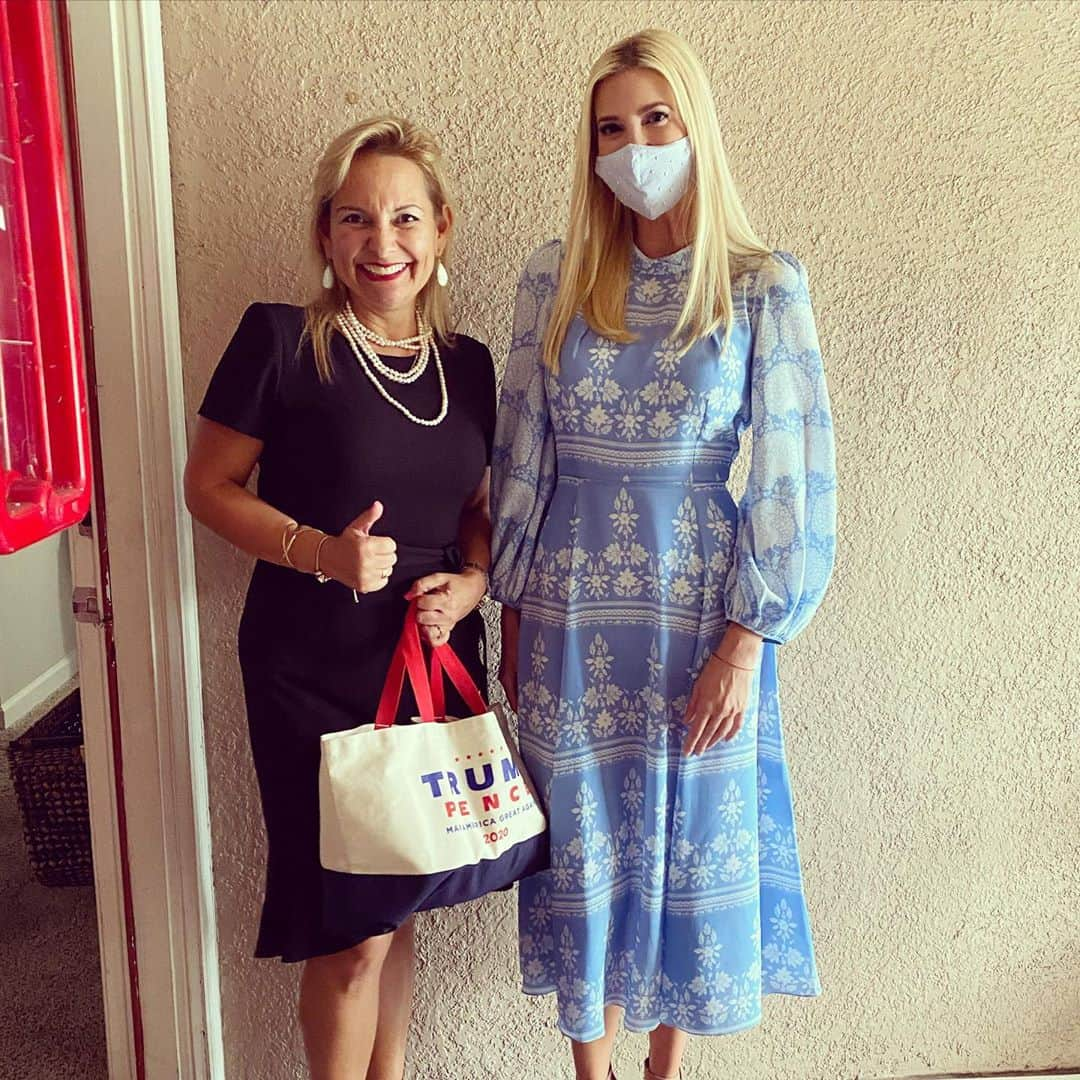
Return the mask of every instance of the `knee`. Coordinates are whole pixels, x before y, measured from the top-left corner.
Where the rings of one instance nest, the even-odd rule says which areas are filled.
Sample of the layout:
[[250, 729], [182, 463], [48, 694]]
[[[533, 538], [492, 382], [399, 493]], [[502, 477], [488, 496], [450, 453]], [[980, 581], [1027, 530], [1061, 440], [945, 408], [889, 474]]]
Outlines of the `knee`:
[[340, 993], [360, 993], [379, 978], [393, 935], [389, 934], [367, 940], [341, 952], [307, 961], [315, 976], [329, 984]]

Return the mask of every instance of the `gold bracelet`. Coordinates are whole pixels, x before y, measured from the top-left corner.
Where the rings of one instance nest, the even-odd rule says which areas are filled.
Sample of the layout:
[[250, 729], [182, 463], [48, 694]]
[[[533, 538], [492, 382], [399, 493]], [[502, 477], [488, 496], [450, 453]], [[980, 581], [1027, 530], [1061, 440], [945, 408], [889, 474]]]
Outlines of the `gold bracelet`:
[[315, 552], [313, 573], [316, 579], [320, 584], [325, 583], [333, 579], [321, 570], [320, 565], [321, 552], [323, 547], [331, 538], [330, 534], [324, 533], [323, 534], [317, 545]]
[[286, 523], [283, 529], [281, 539], [282, 563], [285, 565], [292, 566], [289, 554], [291, 543], [295, 538], [295, 534], [293, 531], [299, 528], [298, 522], [291, 520]]
[[746, 667], [735, 664], [726, 658], [713, 651], [709, 656], [718, 660], [730, 667], [736, 670], [751, 672], [756, 671], [756, 665], [753, 667]]
[[287, 542], [283, 542], [283, 548], [286, 565], [295, 570], [304, 572], [291, 561], [291, 550], [299, 536], [304, 533], [309, 532], [319, 531], [310, 526], [296, 525], [288, 539]]

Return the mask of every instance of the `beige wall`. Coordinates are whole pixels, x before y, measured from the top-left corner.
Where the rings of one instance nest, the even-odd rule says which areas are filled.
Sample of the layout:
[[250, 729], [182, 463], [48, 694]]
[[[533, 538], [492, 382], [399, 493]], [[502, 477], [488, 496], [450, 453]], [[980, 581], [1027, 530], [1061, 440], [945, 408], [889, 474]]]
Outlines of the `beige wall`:
[[[808, 263], [835, 405], [842, 496], [840, 557], [832, 590], [815, 624], [780, 660], [803, 849], [825, 995], [815, 1003], [770, 999], [759, 1031], [691, 1045], [688, 1076], [809, 1080], [1080, 1063], [1078, 924], [1077, 716], [1076, 528], [1078, 158], [1074, 77], [1080, 33], [1070, 4], [566, 3], [169, 3], [164, 18], [184, 345], [190, 410], [245, 305], [253, 299], [294, 299], [306, 181], [324, 141], [360, 116], [390, 107], [428, 124], [442, 136], [460, 198], [460, 239], [453, 289], [463, 328], [505, 351], [515, 276], [531, 248], [562, 230], [578, 89], [594, 54], [616, 37], [654, 23], [685, 33], [701, 52], [714, 81], [734, 171], [760, 233]], [[249, 960], [261, 891], [263, 835], [247, 747], [233, 638], [249, 564], [200, 529], [198, 561], [229, 1075], [273, 1080], [302, 1074], [292, 1010], [296, 971]], [[423, 922], [412, 1076], [432, 1080], [570, 1077], [550, 1000], [523, 999], [516, 990], [513, 901], [500, 897]], [[638, 1076], [644, 1038], [624, 1035], [616, 1055], [619, 1075]]]
[[75, 624], [71, 609], [72, 579], [67, 535], [62, 533], [42, 540], [27, 548], [0, 558], [0, 729], [14, 726], [76, 673]]

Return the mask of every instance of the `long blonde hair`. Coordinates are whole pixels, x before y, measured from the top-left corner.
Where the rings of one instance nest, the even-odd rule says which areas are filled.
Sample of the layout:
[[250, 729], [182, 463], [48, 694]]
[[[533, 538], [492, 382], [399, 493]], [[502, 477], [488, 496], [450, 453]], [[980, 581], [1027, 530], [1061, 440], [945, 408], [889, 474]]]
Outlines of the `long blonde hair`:
[[625, 325], [626, 296], [631, 274], [632, 212], [623, 206], [594, 172], [597, 149], [594, 114], [595, 91], [601, 80], [634, 67], [653, 69], [668, 81], [693, 149], [689, 229], [693, 238], [693, 257], [685, 301], [673, 334], [683, 352], [694, 342], [726, 323], [725, 344], [731, 328], [732, 306], [729, 253], [762, 254], [769, 252], [751, 228], [727, 164], [717, 114], [705, 70], [687, 43], [678, 35], [662, 29], [648, 29], [613, 44], [597, 59], [590, 73], [579, 122], [569, 221], [559, 285], [544, 338], [543, 359], [552, 371], [558, 372], [560, 351], [570, 324], [579, 310], [594, 333], [622, 343], [637, 340]]
[[[309, 261], [317, 290], [305, 308], [305, 337], [310, 337], [320, 378], [331, 382], [330, 344], [336, 316], [343, 309], [348, 297], [347, 288], [337, 279], [331, 289], [322, 288], [321, 279], [326, 260], [321, 241], [328, 234], [331, 202], [341, 187], [355, 158], [362, 153], [369, 152], [405, 158], [418, 166], [424, 175], [428, 193], [438, 219], [450, 203], [442, 168], [440, 148], [431, 133], [406, 120], [388, 114], [364, 120], [337, 136], [325, 150], [318, 164], [312, 186], [311, 213], [309, 228]], [[418, 296], [418, 305], [425, 319], [440, 339], [446, 341], [453, 338], [446, 290], [437, 286], [434, 273]], [[440, 257], [444, 265], [448, 264], [450, 237], [447, 233], [446, 246]]]

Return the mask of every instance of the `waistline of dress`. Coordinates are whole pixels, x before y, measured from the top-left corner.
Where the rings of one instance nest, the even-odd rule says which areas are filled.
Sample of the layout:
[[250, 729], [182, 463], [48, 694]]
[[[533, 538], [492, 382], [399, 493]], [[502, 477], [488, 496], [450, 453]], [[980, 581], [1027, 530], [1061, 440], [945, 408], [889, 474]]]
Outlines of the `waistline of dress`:
[[583, 472], [569, 472], [561, 468], [556, 479], [559, 484], [579, 485], [586, 484], [615, 487], [660, 487], [671, 488], [676, 487], [700, 490], [720, 490], [727, 491], [727, 478], [712, 477], [708, 479], [695, 478], [692, 474], [676, 474], [638, 471], [618, 474], [609, 472], [591, 474]]

